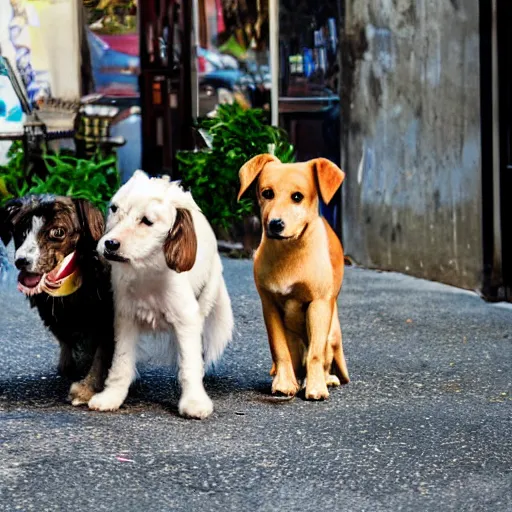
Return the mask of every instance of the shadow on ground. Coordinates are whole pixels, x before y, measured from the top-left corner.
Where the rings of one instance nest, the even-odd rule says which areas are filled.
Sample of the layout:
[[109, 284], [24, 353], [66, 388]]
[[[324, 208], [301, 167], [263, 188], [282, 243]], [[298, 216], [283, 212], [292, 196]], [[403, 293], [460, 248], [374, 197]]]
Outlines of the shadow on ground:
[[399, 511], [490, 510], [498, 512], [512, 510], [512, 470], [511, 309], [485, 303], [474, 294], [395, 274], [348, 268], [340, 303], [340, 317], [352, 383], [332, 392], [328, 401], [319, 403], [270, 397], [270, 358], [259, 301], [253, 285], [251, 261], [224, 260], [225, 272], [238, 330], [219, 367], [204, 381], [216, 407], [213, 416], [204, 421], [185, 420], [177, 415], [178, 389], [174, 375], [167, 368], [141, 367], [141, 378], [132, 388], [125, 406], [117, 413], [98, 413], [70, 406], [66, 400], [69, 383], [55, 374], [57, 347], [9, 278], [0, 285], [0, 480], [2, 498], [0, 510], [168, 510], [296, 510]]

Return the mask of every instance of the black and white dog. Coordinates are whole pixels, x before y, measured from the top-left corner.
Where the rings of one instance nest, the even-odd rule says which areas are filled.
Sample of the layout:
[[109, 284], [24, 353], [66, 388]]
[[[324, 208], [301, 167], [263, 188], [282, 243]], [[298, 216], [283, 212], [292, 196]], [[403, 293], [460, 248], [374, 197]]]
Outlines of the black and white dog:
[[74, 381], [86, 375], [71, 386], [70, 398], [74, 404], [87, 403], [92, 396], [103, 388], [105, 378], [111, 364], [114, 346], [113, 313], [113, 300], [110, 278], [110, 267], [97, 256], [96, 245], [103, 233], [104, 220], [101, 212], [86, 200], [44, 195], [11, 200], [0, 211], [0, 238], [6, 246], [14, 238], [15, 250], [15, 265], [19, 270], [18, 289], [28, 296], [31, 306], [36, 307], [43, 321], [60, 343], [59, 372]]

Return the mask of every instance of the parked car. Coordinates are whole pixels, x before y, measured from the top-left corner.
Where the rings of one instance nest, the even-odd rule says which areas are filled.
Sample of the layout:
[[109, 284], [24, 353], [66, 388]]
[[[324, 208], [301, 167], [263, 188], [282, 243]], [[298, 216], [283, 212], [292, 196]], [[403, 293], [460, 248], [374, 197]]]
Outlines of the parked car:
[[[87, 27], [87, 35], [91, 56], [92, 67], [95, 84], [96, 92], [111, 96], [138, 96], [139, 85], [138, 81], [140, 62], [138, 55], [133, 55], [112, 49], [108, 43]], [[126, 36], [121, 35], [110, 37], [116, 37], [122, 43], [122, 37], [131, 39], [127, 44], [133, 45], [133, 36]]]

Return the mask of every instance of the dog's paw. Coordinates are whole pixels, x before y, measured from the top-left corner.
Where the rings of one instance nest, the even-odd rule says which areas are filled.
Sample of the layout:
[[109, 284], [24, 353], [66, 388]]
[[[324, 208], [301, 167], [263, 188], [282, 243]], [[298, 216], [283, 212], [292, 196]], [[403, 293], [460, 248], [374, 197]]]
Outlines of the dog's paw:
[[277, 374], [274, 378], [272, 384], [272, 394], [277, 395], [288, 396], [292, 396], [296, 395], [300, 387], [297, 381], [294, 377], [287, 378], [282, 376], [282, 374]]
[[106, 390], [96, 394], [88, 401], [88, 405], [89, 409], [99, 411], [114, 411], [119, 409], [125, 399], [125, 395], [115, 390], [106, 389]]
[[325, 382], [310, 385], [309, 382], [306, 386], [305, 397], [308, 400], [324, 400], [329, 397], [329, 393]]
[[87, 404], [95, 394], [96, 392], [87, 382], [83, 381], [74, 382], [70, 388], [68, 397], [71, 402], [73, 406], [77, 406]]
[[198, 419], [204, 419], [211, 415], [213, 411], [213, 403], [206, 393], [202, 395], [196, 396], [190, 395], [186, 396], [182, 396], [179, 402], [179, 412], [181, 416]]
[[326, 381], [326, 385], [329, 387], [336, 387], [341, 385], [339, 378], [335, 375], [331, 374], [326, 374], [326, 378], [325, 376]]

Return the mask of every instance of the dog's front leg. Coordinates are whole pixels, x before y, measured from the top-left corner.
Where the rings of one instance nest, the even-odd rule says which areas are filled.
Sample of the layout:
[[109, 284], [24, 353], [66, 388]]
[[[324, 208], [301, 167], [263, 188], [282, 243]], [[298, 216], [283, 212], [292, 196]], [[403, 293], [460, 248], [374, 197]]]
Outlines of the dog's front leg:
[[73, 357], [71, 346], [68, 344], [59, 340], [60, 346], [60, 351], [58, 367], [58, 373], [63, 376], [70, 379], [76, 379], [78, 372], [77, 365]]
[[274, 365], [272, 366], [275, 373], [272, 384], [272, 393], [288, 396], [293, 396], [299, 391], [299, 386], [295, 374], [291, 355], [288, 346], [283, 320], [279, 310], [269, 294], [263, 290], [259, 290], [262, 303], [263, 314], [268, 336], [270, 348]]
[[131, 319], [123, 316], [124, 317], [116, 317], [115, 324], [115, 345], [112, 363], [108, 376], [105, 382], [105, 387], [103, 391], [94, 395], [89, 401], [88, 405], [90, 409], [101, 411], [111, 411], [119, 409], [128, 394], [130, 385], [135, 378], [136, 368], [136, 347], [139, 337], [139, 329], [138, 324]]
[[198, 325], [198, 315], [186, 322], [180, 322], [174, 325], [177, 340], [179, 359], [179, 380], [182, 391], [181, 397], [179, 401], [179, 411], [180, 415], [191, 418], [203, 419], [209, 416], [213, 411], [213, 404], [206, 392], [203, 385], [204, 369], [204, 363], [202, 353], [202, 325]]
[[315, 300], [310, 303], [306, 313], [307, 329], [309, 343], [306, 363], [307, 371], [306, 390], [305, 395], [306, 399], [317, 400], [328, 398], [329, 394], [325, 378], [324, 363], [327, 342], [331, 324], [333, 306], [331, 301], [325, 300]]
[[103, 389], [106, 375], [110, 367], [112, 361], [114, 346], [113, 333], [108, 333], [106, 337], [100, 340], [90, 369], [85, 378], [80, 381], [72, 383], [69, 394], [69, 399], [74, 406], [85, 404], [98, 392]]

